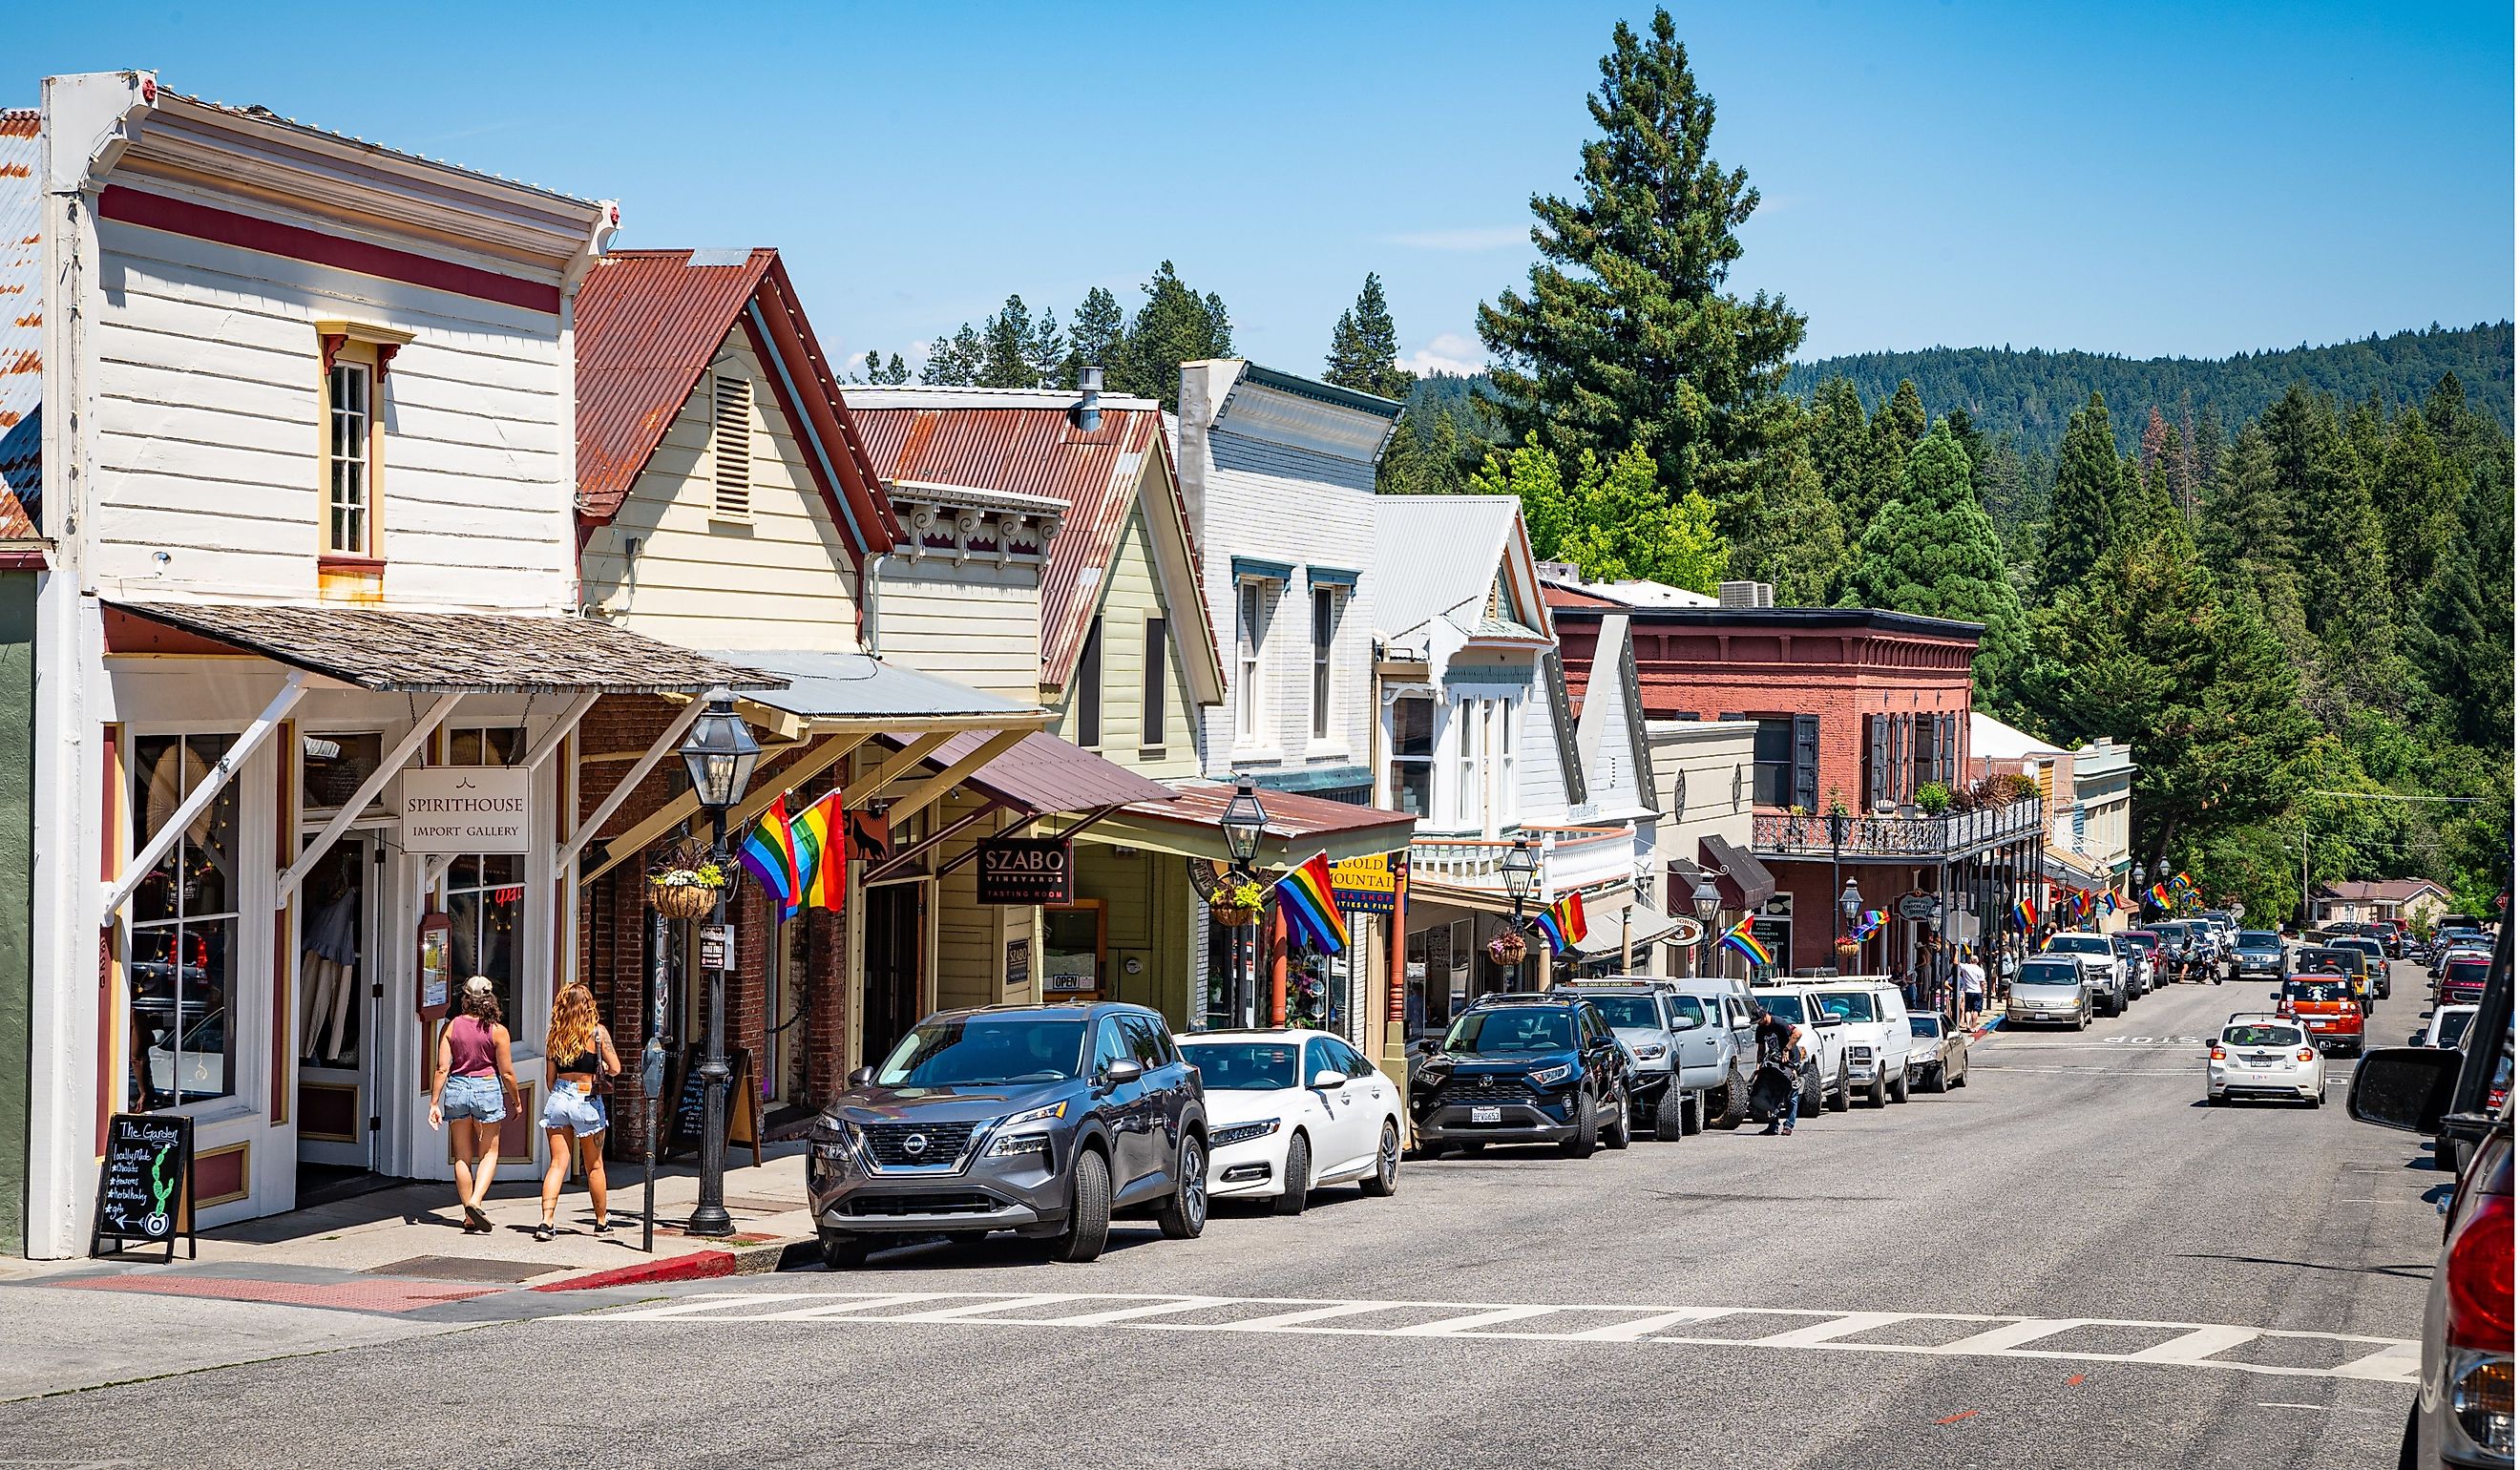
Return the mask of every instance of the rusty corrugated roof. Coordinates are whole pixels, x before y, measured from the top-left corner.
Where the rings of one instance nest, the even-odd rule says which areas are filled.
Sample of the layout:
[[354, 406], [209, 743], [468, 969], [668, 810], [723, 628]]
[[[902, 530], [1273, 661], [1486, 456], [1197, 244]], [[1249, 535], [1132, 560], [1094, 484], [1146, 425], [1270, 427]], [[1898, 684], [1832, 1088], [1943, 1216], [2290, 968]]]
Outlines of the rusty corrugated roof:
[[[967, 783], [1021, 811], [1038, 814], [1074, 813], [1140, 803], [1159, 808], [1173, 799], [1170, 788], [1052, 735], [1035, 731], [969, 775]], [[973, 729], [952, 736], [927, 757], [924, 764], [941, 772], [977, 748], [997, 732]], [[915, 732], [878, 737], [896, 750], [918, 736]]]
[[0, 541], [31, 538], [39, 534], [42, 375], [41, 337], [44, 303], [41, 270], [40, 192], [35, 175], [40, 163], [39, 112], [29, 109], [0, 110]]
[[[922, 482], [1048, 496], [1068, 506], [1046, 557], [1041, 584], [1042, 684], [1062, 689], [1071, 676], [1149, 457], [1157, 457], [1181, 525], [1189, 528], [1159, 406], [1151, 400], [1104, 394], [1100, 400], [1101, 422], [1092, 434], [1080, 430], [1070, 413], [1076, 394], [1053, 390], [871, 388], [847, 394], [881, 478], [887, 482]], [[1215, 648], [1203, 590], [1198, 595], [1197, 628], [1185, 633]], [[1198, 553], [1193, 540], [1189, 555], [1194, 568]]]

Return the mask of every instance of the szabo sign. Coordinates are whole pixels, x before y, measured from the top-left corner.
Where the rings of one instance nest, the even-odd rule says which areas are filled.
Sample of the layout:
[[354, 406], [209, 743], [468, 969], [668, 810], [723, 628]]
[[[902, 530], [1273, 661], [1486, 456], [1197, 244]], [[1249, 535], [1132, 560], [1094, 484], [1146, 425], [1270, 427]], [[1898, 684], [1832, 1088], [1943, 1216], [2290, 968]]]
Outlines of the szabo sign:
[[501, 767], [430, 767], [408, 771], [402, 777], [402, 847], [414, 854], [522, 854], [527, 852], [531, 771]]
[[1067, 840], [1055, 838], [982, 838], [978, 843], [977, 902], [996, 905], [1032, 905], [1073, 902], [1072, 848]]

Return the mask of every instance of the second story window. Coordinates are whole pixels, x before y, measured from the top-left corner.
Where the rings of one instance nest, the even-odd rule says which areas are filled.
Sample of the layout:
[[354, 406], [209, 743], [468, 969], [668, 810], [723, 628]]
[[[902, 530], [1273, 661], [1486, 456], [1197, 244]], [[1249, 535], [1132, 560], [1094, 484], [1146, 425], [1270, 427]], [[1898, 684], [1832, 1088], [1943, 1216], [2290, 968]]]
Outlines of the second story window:
[[1102, 619], [1098, 615], [1089, 625], [1077, 667], [1077, 745], [1087, 749], [1098, 748], [1102, 742]]
[[1433, 818], [1434, 700], [1423, 697], [1401, 697], [1391, 704], [1390, 796], [1394, 809], [1421, 818]]
[[1331, 653], [1336, 629], [1337, 594], [1333, 588], [1323, 586], [1312, 589], [1311, 648], [1312, 738], [1317, 741], [1329, 739], [1331, 731]]
[[749, 519], [753, 446], [751, 382], [746, 378], [713, 374], [711, 436], [714, 495], [712, 512], [721, 519]]
[[1793, 784], [1794, 755], [1793, 723], [1790, 718], [1761, 718], [1756, 721], [1753, 753], [1753, 801], [1757, 806], [1782, 808], [1793, 805]]
[[364, 558], [374, 557], [375, 366], [372, 361], [349, 360], [346, 348], [328, 372], [326, 387], [327, 444], [327, 554]]
[[1144, 654], [1142, 667], [1141, 717], [1142, 724], [1141, 750], [1158, 754], [1165, 745], [1168, 631], [1166, 619], [1150, 616], [1144, 624]]
[[1264, 581], [1255, 578], [1242, 580], [1238, 587], [1236, 646], [1237, 655], [1235, 699], [1237, 739], [1246, 746], [1260, 744], [1263, 723], [1264, 692], [1261, 655], [1265, 645], [1267, 616], [1269, 611], [1269, 587]]

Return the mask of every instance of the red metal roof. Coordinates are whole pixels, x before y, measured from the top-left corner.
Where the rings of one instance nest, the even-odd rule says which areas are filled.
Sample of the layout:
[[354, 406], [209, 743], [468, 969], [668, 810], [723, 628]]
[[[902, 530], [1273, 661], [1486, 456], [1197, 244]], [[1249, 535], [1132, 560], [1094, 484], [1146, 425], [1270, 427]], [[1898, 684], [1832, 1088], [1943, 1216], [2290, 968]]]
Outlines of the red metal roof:
[[[965, 782], [1021, 811], [1039, 814], [1071, 813], [1143, 802], [1158, 807], [1172, 800], [1167, 787], [1049, 734], [1035, 731], [971, 774]], [[998, 734], [986, 730], [959, 733], [930, 753], [922, 764], [942, 772]], [[919, 736], [914, 732], [880, 736], [896, 750]]]
[[691, 250], [636, 250], [611, 253], [594, 267], [578, 293], [574, 322], [577, 374], [578, 502], [581, 518], [600, 525], [614, 515], [723, 339], [740, 325], [772, 375], [774, 390], [800, 435], [821, 440], [832, 463], [808, 465], [837, 524], [857, 536], [853, 564], [868, 551], [888, 552], [900, 536], [865, 447], [774, 249], [755, 248], [739, 264], [694, 264]]

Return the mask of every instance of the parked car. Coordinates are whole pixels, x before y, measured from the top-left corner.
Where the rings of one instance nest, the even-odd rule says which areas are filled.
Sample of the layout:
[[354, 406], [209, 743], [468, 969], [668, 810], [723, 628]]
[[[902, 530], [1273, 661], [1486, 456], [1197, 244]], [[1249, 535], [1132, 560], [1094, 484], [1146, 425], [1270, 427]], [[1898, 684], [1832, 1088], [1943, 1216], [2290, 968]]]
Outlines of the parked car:
[[2435, 1136], [2437, 1161], [2458, 1170], [2458, 1180], [2448, 1204], [2443, 1246], [2431, 1275], [2420, 1342], [2418, 1389], [2399, 1455], [2401, 1464], [2481, 1466], [2511, 1464], [2514, 1436], [2512, 1120], [2508, 1087], [2512, 1064], [2512, 988], [2507, 941], [2496, 956], [2464, 1048], [2396, 1047], [2373, 1051], [2358, 1069], [2348, 1097], [2348, 1110], [2358, 1121]]
[[1850, 1088], [1866, 1089], [1869, 1105], [1876, 1107], [1908, 1101], [1910, 1030], [1903, 991], [1885, 978], [1860, 977], [1813, 985], [1808, 992], [1810, 1002], [1823, 1017], [1836, 1020]]
[[2457, 1049], [2461, 1045], [2463, 1037], [2479, 1006], [2474, 1003], [2437, 1005], [2430, 1015], [2421, 1045], [2428, 1047]]
[[2287, 977], [2277, 991], [2270, 993], [2270, 999], [2276, 1001], [2278, 1013], [2301, 1022], [2317, 1048], [2360, 1057], [2364, 1048], [2365, 1015], [2346, 977], [2326, 974], [2297, 974]]
[[[1724, 982], [1700, 982], [1701, 993], [1682, 993], [1677, 982], [1651, 979], [1608, 979], [1558, 985], [1552, 993], [1589, 999], [1610, 1024], [1627, 1050], [1637, 1078], [1631, 1099], [1632, 1122], [1665, 1142], [1700, 1133], [1717, 1110], [1732, 1116], [1734, 1125], [1746, 1103], [1748, 1068], [1755, 1066], [1755, 1040], [1751, 1039], [1745, 1010], [1727, 1011]], [[1740, 1060], [1744, 1046], [1752, 1051], [1748, 1067]], [[1736, 1088], [1745, 1099], [1736, 1105], [1732, 1096]]]
[[2480, 1002], [2492, 964], [2491, 958], [2472, 952], [2460, 951], [2452, 954], [2442, 971], [2435, 991], [2438, 1004], [2472, 1004]]
[[2325, 1064], [2322, 1049], [2314, 1043], [2301, 1020], [2290, 1015], [2238, 1013], [2231, 1016], [2206, 1053], [2207, 1101], [2214, 1106], [2243, 1096], [2272, 1096], [2311, 1102], [2314, 1107], [2324, 1105]]
[[2092, 1004], [2097, 1012], [2113, 1016], [2124, 1014], [2128, 1002], [2123, 964], [2106, 936], [2092, 931], [2062, 931], [2050, 936], [2041, 951], [2043, 955], [2071, 957], [2085, 967], [2085, 977], [2092, 989]]
[[2377, 940], [2362, 934], [2356, 934], [2338, 938], [2332, 947], [2350, 950], [2364, 956], [2366, 963], [2366, 979], [2371, 997], [2375, 1000], [2387, 1000], [2391, 992], [2388, 955]]
[[1114, 1215], [1151, 1214], [1169, 1238], [1195, 1238], [1205, 1227], [1208, 1199], [1208, 1128], [1200, 1081], [1156, 1012], [1134, 1004], [1089, 1003], [946, 1010], [922, 1019], [878, 1065], [862, 1069], [809, 1129], [808, 1194], [827, 1267], [853, 1267], [881, 1242], [921, 1234], [975, 1236], [1000, 1228], [1048, 1239], [1058, 1260], [1088, 1262], [1102, 1253]]
[[1823, 1109], [1844, 1112], [1851, 1101], [1850, 1075], [1843, 1029], [1836, 1020], [1809, 1002], [1807, 985], [1769, 985], [1752, 988], [1752, 1002], [1781, 1020], [1805, 1026], [1811, 1038], [1813, 1054], [1803, 1063], [1798, 1109], [1806, 1118]]
[[2026, 960], [2014, 981], [2005, 1004], [2004, 1025], [2066, 1025], [2079, 1032], [2087, 1027], [2092, 1015], [2092, 988], [2090, 969], [2077, 958], [2040, 957]]
[[2170, 983], [2170, 977], [2162, 966], [2161, 936], [2151, 929], [2127, 929], [2111, 937], [2123, 953], [2130, 956], [2131, 967], [2139, 957], [2143, 991], [2158, 990]]
[[2225, 972], [2235, 980], [2275, 980], [2283, 975], [2283, 936], [2271, 929], [2243, 929], [2231, 937], [2231, 958], [2225, 965]]
[[1199, 1074], [1208, 1118], [1210, 1197], [1268, 1196], [1277, 1215], [1301, 1214], [1314, 1190], [1332, 1183], [1357, 1182], [1369, 1196], [1396, 1193], [1404, 1135], [1401, 1092], [1372, 1064], [1339, 1038], [1305, 1028], [1203, 1031], [1175, 1037], [1176, 1044]]
[[1939, 1092], [1966, 1086], [1969, 1038], [1965, 1031], [1949, 1027], [1941, 1015], [1928, 1012], [1910, 1012], [1909, 1019], [1911, 1038], [1908, 1065], [1912, 1086], [1921, 1091]]
[[1546, 992], [1483, 996], [1457, 1015], [1415, 1078], [1411, 1106], [1420, 1143], [1433, 1155], [1455, 1147], [1473, 1152], [1492, 1142], [1555, 1143], [1570, 1157], [1588, 1157], [1598, 1147], [1625, 1148], [1630, 1140], [1631, 1064], [1610, 1025], [1588, 1000]]
[[1700, 1087], [1706, 1126], [1730, 1131], [1749, 1119], [1749, 1087], [1758, 1067], [1758, 1045], [1753, 1018], [1751, 991], [1745, 982], [1724, 976], [1679, 978], [1668, 982], [1677, 996], [1695, 998], [1710, 1019], [1706, 1034], [1679, 1033], [1675, 1055], [1683, 1071], [1682, 1086]]

